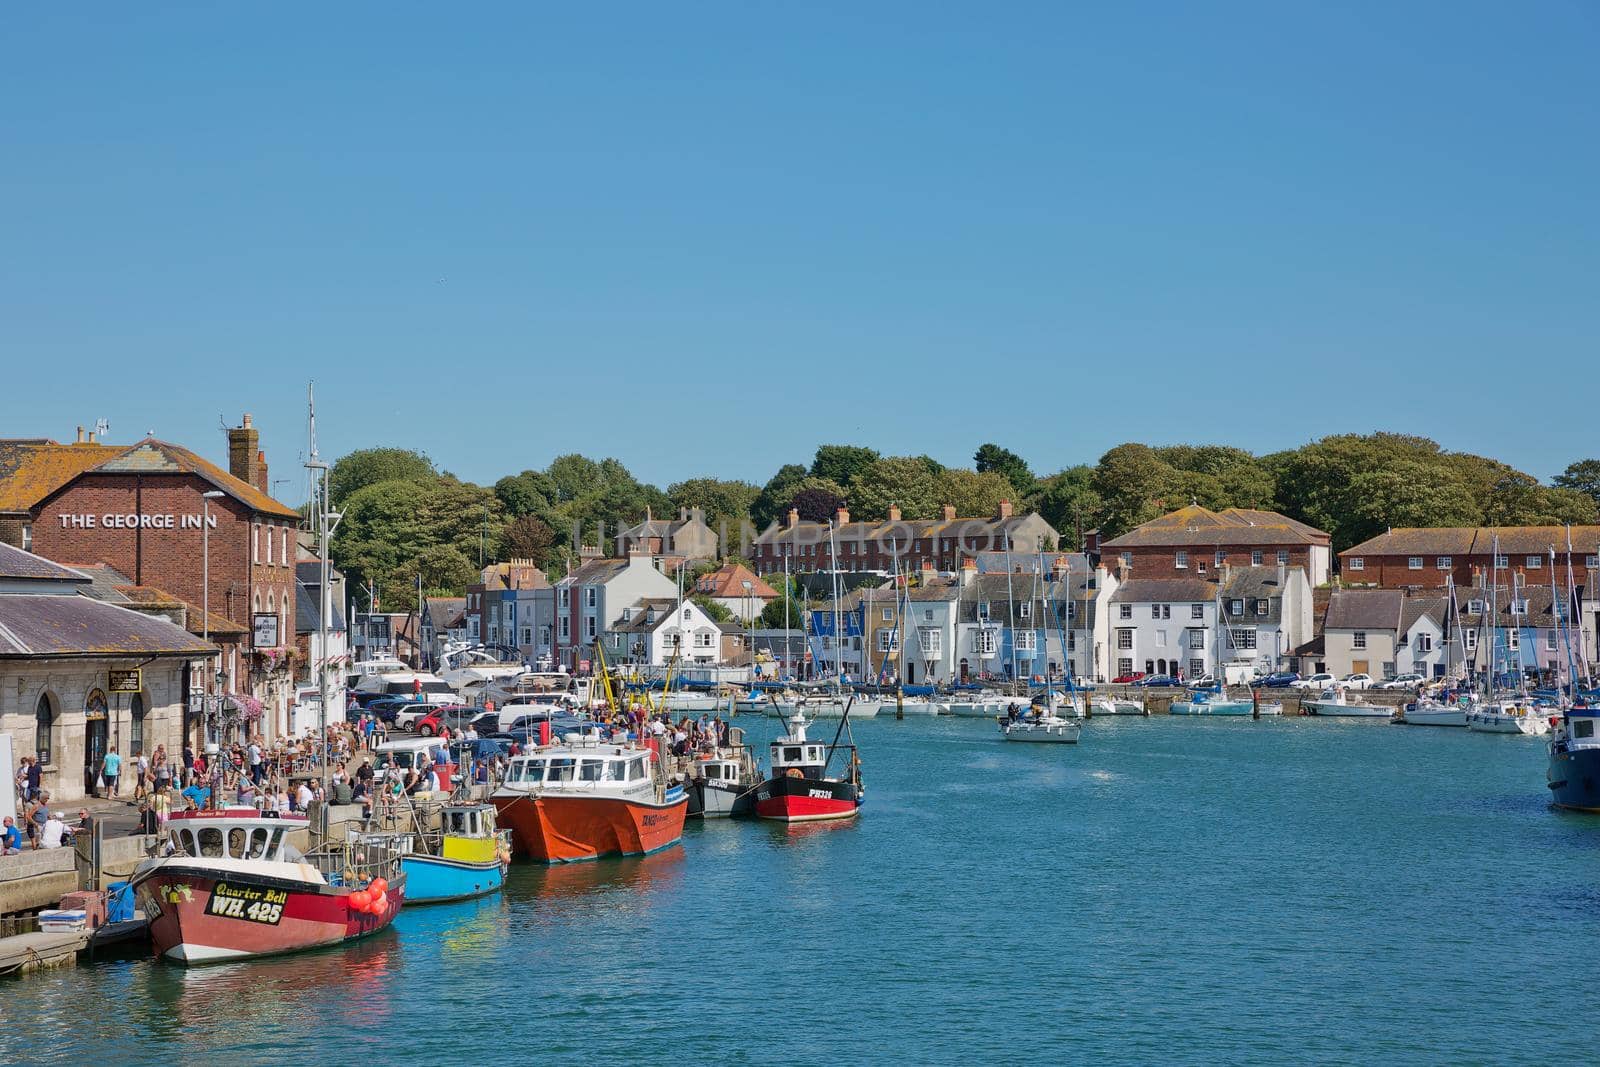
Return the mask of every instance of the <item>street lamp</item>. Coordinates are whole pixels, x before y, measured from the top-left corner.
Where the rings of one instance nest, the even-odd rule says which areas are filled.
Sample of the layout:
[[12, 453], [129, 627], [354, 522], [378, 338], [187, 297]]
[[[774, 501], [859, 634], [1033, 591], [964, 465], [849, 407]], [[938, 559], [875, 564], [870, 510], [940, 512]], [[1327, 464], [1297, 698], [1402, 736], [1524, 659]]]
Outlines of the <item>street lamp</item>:
[[[209, 644], [209, 557], [210, 501], [222, 498], [227, 494], [219, 490], [202, 492], [203, 513], [202, 524], [203, 551], [202, 556], [202, 638], [204, 643]], [[211, 716], [212, 708], [210, 692], [210, 673], [208, 669], [202, 696], [205, 735], [203, 746], [208, 757], [216, 754], [217, 748], [213, 735]], [[221, 659], [219, 654], [217, 674], [219, 685], [221, 680]]]

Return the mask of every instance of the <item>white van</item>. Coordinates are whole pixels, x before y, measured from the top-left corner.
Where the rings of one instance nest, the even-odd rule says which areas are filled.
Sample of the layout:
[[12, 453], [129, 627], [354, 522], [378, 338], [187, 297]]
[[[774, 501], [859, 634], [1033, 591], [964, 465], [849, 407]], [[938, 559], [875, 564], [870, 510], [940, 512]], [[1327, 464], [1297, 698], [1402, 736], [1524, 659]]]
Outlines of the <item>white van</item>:
[[431, 752], [443, 744], [436, 739], [414, 738], [387, 741], [378, 745], [374, 751], [373, 764], [376, 782], [383, 780], [390, 762], [401, 773], [418, 768], [425, 763], [432, 761]]

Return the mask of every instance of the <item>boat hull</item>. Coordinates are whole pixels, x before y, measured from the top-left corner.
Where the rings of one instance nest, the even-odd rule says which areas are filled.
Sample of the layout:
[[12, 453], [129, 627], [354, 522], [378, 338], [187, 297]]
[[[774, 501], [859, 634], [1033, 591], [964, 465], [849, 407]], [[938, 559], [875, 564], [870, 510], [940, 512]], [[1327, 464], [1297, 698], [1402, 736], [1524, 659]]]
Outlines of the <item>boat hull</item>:
[[1438, 705], [1419, 707], [1406, 710], [1401, 714], [1401, 721], [1409, 725], [1415, 725], [1465, 728], [1467, 724], [1467, 713], [1463, 708]]
[[1490, 711], [1475, 711], [1467, 714], [1467, 726], [1469, 731], [1530, 736], [1542, 736], [1548, 734], [1550, 727], [1548, 719], [1536, 714], [1531, 709], [1521, 714]]
[[810, 720], [843, 718], [847, 705], [851, 719], [865, 719], [874, 717], [878, 714], [879, 704], [872, 702], [860, 702], [853, 705], [843, 701], [828, 701], [795, 703], [781, 701], [768, 707], [767, 714], [771, 717], [788, 719], [798, 712], [802, 713]]
[[705, 818], [743, 817], [753, 814], [754, 790], [751, 786], [725, 782], [696, 780], [691, 782], [689, 791], [691, 796], [690, 814], [698, 814]]
[[499, 823], [511, 829], [514, 853], [545, 863], [579, 862], [610, 856], [645, 855], [679, 843], [688, 807], [687, 795], [662, 803], [614, 797], [513, 793], [493, 796]]
[[1141, 702], [1124, 699], [1117, 699], [1099, 698], [1090, 702], [1089, 711], [1094, 716], [1143, 716], [1147, 714], [1146, 706]]
[[415, 905], [467, 900], [493, 893], [503, 886], [505, 869], [498, 859], [487, 861], [465, 861], [420, 854], [409, 854], [401, 858], [401, 865], [406, 874], [407, 903]]
[[813, 822], [853, 818], [860, 812], [861, 798], [857, 787], [849, 782], [799, 777], [782, 776], [765, 780], [756, 788], [754, 807], [757, 818], [788, 822]]
[[1581, 812], [1600, 813], [1600, 749], [1589, 748], [1574, 750], [1553, 750], [1550, 756], [1547, 773], [1547, 785], [1551, 792], [1552, 803], [1559, 808]]
[[1307, 714], [1319, 717], [1329, 717], [1379, 719], [1392, 719], [1394, 714], [1393, 709], [1377, 705], [1345, 704], [1329, 701], [1310, 701], [1302, 703], [1301, 707]]
[[1033, 743], [1076, 744], [1082, 730], [1076, 722], [1052, 725], [1038, 725], [1019, 722], [1002, 725], [1001, 729], [1005, 740], [1010, 742]]
[[1246, 701], [1212, 702], [1193, 702], [1186, 701], [1172, 703], [1169, 714], [1176, 715], [1245, 717], [1250, 717], [1258, 713], [1263, 716], [1276, 716], [1282, 714], [1282, 704], [1261, 704], [1258, 709], [1252, 702]]
[[353, 910], [343, 888], [246, 873], [213, 871], [183, 863], [165, 863], [140, 878], [136, 887], [141, 906], [149, 918], [150, 935], [156, 956], [188, 966], [297, 952], [332, 945], [369, 935], [387, 926], [403, 905], [406, 887], [403, 874], [387, 887], [387, 908], [375, 915]]

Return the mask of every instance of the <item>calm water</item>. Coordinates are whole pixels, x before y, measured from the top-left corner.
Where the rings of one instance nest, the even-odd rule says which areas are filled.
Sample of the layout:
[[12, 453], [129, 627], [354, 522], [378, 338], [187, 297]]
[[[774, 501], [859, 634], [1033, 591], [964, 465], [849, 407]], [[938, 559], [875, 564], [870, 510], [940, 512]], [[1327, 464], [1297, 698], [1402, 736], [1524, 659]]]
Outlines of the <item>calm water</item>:
[[[405, 912], [392, 932], [345, 950], [191, 972], [138, 960], [27, 978], [0, 986], [0, 1061], [143, 1063], [439, 1063], [453, 1046], [475, 1060], [619, 1062], [1016, 1062], [1038, 1058], [1200, 1062], [1595, 1062], [1596, 1035], [1560, 1019], [1558, 990], [1600, 979], [1600, 818], [1556, 814], [1546, 808], [1542, 742], [1445, 730], [1311, 720], [1212, 721], [1095, 719], [1077, 747], [1006, 745], [979, 720], [874, 721], [857, 726], [870, 793], [859, 823], [792, 830], [756, 823], [692, 824], [681, 848], [642, 860], [515, 870], [503, 899]], [[766, 721], [741, 720], [764, 740]]]

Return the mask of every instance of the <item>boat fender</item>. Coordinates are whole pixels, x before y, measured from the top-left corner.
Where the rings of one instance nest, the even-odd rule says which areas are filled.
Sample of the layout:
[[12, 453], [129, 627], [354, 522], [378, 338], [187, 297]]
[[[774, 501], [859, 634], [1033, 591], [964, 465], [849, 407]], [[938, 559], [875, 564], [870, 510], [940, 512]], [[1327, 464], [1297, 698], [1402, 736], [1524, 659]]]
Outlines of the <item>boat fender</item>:
[[346, 900], [349, 907], [354, 911], [365, 912], [373, 897], [367, 890], [359, 890], [347, 895]]
[[803, 776], [798, 768], [791, 767], [785, 772], [787, 777], [798, 778]]

